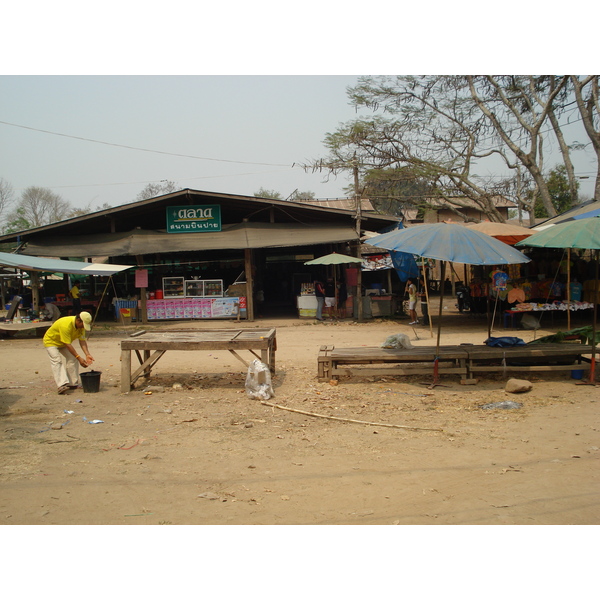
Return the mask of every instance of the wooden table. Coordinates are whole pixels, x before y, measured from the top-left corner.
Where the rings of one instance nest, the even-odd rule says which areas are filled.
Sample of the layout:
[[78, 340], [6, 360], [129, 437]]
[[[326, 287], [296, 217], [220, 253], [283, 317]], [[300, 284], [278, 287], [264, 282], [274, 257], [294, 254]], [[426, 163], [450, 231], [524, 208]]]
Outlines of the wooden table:
[[[130, 391], [140, 376], [149, 377], [152, 368], [167, 350], [203, 351], [227, 350], [248, 368], [249, 363], [237, 353], [242, 350], [247, 350], [269, 367], [271, 372], [275, 371], [276, 329], [206, 329], [170, 329], [161, 331], [148, 332], [144, 331], [136, 333], [121, 342], [121, 392], [125, 393]], [[136, 353], [140, 365], [132, 374], [131, 369], [131, 351]], [[260, 356], [256, 353], [260, 350]]]
[[48, 328], [52, 325], [51, 321], [40, 322], [18, 323], [0, 323], [0, 333], [4, 333], [7, 337], [11, 337], [17, 332], [35, 329], [37, 337], [43, 337]]

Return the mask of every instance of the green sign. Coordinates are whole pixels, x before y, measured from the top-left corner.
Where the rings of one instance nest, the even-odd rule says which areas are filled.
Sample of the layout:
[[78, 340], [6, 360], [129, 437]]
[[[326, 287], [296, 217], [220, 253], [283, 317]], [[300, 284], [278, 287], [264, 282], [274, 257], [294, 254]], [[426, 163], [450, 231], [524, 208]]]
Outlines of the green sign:
[[221, 231], [221, 222], [220, 205], [191, 206], [174, 206], [166, 208], [166, 228], [168, 233], [187, 233], [194, 232]]

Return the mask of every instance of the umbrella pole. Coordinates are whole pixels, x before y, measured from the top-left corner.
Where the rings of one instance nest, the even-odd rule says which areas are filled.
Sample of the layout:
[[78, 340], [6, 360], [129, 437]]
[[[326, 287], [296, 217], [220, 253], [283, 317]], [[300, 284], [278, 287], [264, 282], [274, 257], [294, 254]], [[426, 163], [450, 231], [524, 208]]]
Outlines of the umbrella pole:
[[596, 346], [597, 324], [597, 315], [598, 293], [598, 287], [599, 267], [598, 263], [600, 259], [600, 250], [596, 250], [595, 282], [594, 283], [594, 311], [593, 315], [592, 340], [592, 348], [590, 369], [589, 378], [591, 384], [595, 384], [595, 366]]
[[491, 337], [491, 333], [492, 327], [490, 316], [490, 304], [489, 293], [490, 291], [489, 286], [486, 292], [486, 315], [488, 327], [488, 337]]
[[491, 335], [491, 331], [494, 329], [496, 315], [498, 302], [499, 298], [499, 290], [496, 290], [497, 293], [494, 304], [493, 316], [492, 314], [490, 333], [488, 337], [492, 336]]
[[428, 291], [429, 287], [428, 285], [425, 266], [424, 261], [422, 261], [423, 280], [424, 282], [426, 301], [428, 309], [428, 318], [430, 330], [430, 335], [433, 339], [433, 330], [431, 312], [429, 309], [430, 306], [429, 301], [429, 295]]
[[441, 278], [442, 284], [440, 287], [440, 300], [438, 316], [438, 328], [437, 333], [436, 352], [436, 356], [439, 352], [441, 333], [441, 325], [442, 313], [444, 294], [444, 287], [445, 267], [446, 263], [442, 260], [441, 269]]
[[571, 304], [570, 291], [570, 284], [571, 276], [570, 271], [571, 257], [570, 248], [567, 248], [567, 308], [567, 330], [570, 331], [571, 327], [571, 321], [570, 308]]

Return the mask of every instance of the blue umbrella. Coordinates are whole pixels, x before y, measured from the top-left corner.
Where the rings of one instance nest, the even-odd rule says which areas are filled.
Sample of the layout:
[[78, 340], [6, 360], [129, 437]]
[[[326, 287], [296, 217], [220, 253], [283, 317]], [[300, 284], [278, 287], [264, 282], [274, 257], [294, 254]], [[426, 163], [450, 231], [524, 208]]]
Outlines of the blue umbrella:
[[[492, 237], [462, 225], [447, 223], [417, 225], [406, 229], [400, 229], [368, 239], [370, 245], [391, 250], [411, 253], [422, 257], [442, 260], [441, 278], [444, 282], [445, 266], [446, 261], [477, 265], [493, 265], [526, 263], [530, 261], [524, 254], [508, 245]], [[441, 331], [441, 319], [444, 285], [441, 289], [436, 353], [439, 351]]]
[[423, 257], [466, 264], [481, 265], [493, 265], [525, 263], [531, 261], [524, 254], [508, 245], [492, 237], [462, 225], [445, 223], [417, 225], [406, 229], [400, 229], [373, 237], [367, 241], [371, 245], [395, 251], [406, 252]]

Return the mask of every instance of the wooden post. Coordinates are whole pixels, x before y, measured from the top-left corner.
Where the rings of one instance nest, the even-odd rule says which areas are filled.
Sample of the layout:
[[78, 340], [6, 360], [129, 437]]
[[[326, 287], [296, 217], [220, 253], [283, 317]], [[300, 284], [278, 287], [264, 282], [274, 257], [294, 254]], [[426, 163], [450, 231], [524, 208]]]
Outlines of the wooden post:
[[121, 393], [128, 393], [131, 389], [131, 350], [121, 350]]
[[147, 313], [147, 288], [140, 288], [140, 304], [141, 320], [142, 324], [148, 324]]
[[[148, 324], [147, 313], [147, 287], [140, 287], [140, 298], [139, 311], [141, 312], [141, 316], [142, 324]], [[143, 259], [143, 255], [137, 255], [136, 258], [139, 269], [143, 268], [144, 264]]]
[[245, 258], [246, 291], [247, 317], [248, 321], [254, 321], [254, 303], [253, 298], [254, 288], [252, 268], [253, 258], [252, 249], [246, 249], [244, 250]]
[[[361, 196], [359, 188], [359, 182], [358, 165], [355, 154], [353, 167], [355, 200], [355, 211], [357, 243], [356, 250], [356, 257], [361, 259], [361, 241], [360, 237], [361, 231]], [[363, 310], [362, 283], [362, 266], [359, 262], [358, 266], [357, 283], [357, 290], [356, 294], [357, 298], [357, 308], [358, 314], [357, 318], [358, 322], [364, 321]]]
[[36, 271], [32, 271], [30, 277], [31, 284], [32, 290], [32, 305], [31, 307], [33, 311], [39, 312], [39, 273]]
[[5, 281], [4, 277], [0, 277], [0, 294], [1, 306], [1, 310], [4, 310], [7, 300]]

